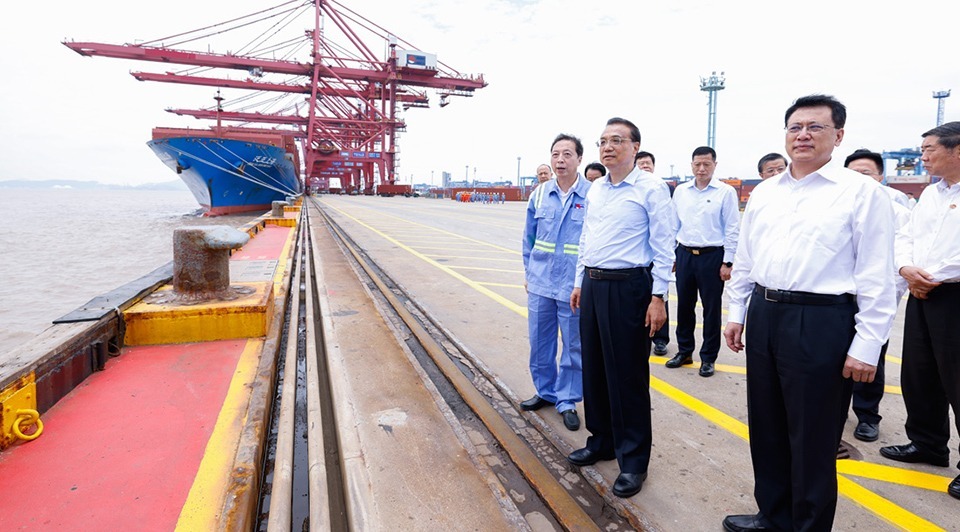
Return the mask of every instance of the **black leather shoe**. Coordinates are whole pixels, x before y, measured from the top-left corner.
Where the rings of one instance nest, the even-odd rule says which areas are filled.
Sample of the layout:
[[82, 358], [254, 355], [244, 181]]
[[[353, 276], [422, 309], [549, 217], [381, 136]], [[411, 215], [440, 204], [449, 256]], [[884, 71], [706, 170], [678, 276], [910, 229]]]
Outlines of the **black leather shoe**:
[[665, 363], [666, 368], [676, 368], [680, 367], [684, 365], [689, 365], [693, 363], [692, 356], [688, 355], [677, 354], [672, 358]]
[[960, 499], [960, 476], [957, 476], [949, 485], [947, 491], [949, 495], [957, 499]]
[[663, 340], [654, 340], [653, 354], [659, 356], [665, 356], [667, 353], [667, 342]]
[[702, 377], [709, 377], [713, 376], [715, 372], [714, 363], [710, 362], [701, 363], [699, 371], [699, 375]]
[[567, 410], [561, 413], [565, 427], [571, 431], [577, 431], [580, 427], [580, 421], [576, 410], [572, 409], [571, 410]]
[[722, 523], [724, 530], [728, 532], [736, 532], [760, 530], [772, 530], [772, 528], [765, 526], [759, 515], [730, 515], [725, 517]]
[[641, 491], [643, 484], [647, 477], [647, 473], [620, 473], [615, 482], [612, 490], [614, 495], [621, 498], [628, 498]]
[[909, 463], [927, 463], [934, 466], [945, 467], [949, 466], [949, 451], [945, 454], [938, 454], [924, 450], [911, 443], [905, 445], [881, 447], [880, 452], [882, 456], [892, 460]]
[[878, 424], [860, 422], [857, 426], [854, 432], [854, 436], [859, 440], [867, 442], [871, 442], [876, 441], [879, 437], [879, 429]]
[[587, 448], [581, 448], [571, 453], [567, 458], [571, 464], [579, 466], [587, 466], [592, 465], [600, 461], [613, 460], [615, 456], [614, 452], [604, 453], [593, 451]]
[[546, 406], [551, 406], [555, 404], [542, 398], [535, 394], [533, 397], [520, 403], [521, 409], [525, 411], [533, 411], [537, 410]]

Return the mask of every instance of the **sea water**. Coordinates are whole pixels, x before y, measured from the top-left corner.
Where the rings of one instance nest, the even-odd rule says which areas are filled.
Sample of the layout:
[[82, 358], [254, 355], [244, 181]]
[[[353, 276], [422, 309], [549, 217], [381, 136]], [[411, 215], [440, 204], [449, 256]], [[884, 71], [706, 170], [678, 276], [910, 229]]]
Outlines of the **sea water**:
[[51, 325], [53, 321], [96, 297], [148, 273], [172, 260], [173, 230], [179, 227], [202, 225], [224, 225], [239, 227], [264, 213], [260, 212], [205, 218], [188, 190], [179, 190], [35, 188], [31, 189], [0, 188], [0, 211], [4, 225], [0, 230], [0, 357], [32, 339]]

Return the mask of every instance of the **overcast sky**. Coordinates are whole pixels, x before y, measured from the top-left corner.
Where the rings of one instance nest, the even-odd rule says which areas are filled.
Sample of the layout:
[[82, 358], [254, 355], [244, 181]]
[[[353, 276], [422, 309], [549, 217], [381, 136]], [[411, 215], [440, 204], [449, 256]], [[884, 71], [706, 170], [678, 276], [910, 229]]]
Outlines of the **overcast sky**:
[[[659, 174], [689, 173], [690, 152], [707, 139], [707, 94], [699, 90], [700, 76], [725, 71], [726, 89], [718, 93], [717, 133], [718, 177], [755, 178], [757, 158], [770, 151], [783, 152], [783, 113], [796, 97], [815, 92], [833, 94], [848, 106], [846, 137], [834, 154], [842, 158], [861, 146], [877, 151], [919, 146], [920, 134], [936, 125], [936, 105], [932, 91], [953, 89], [955, 94], [946, 100], [946, 121], [960, 120], [960, 73], [955, 38], [960, 2], [810, 1], [805, 2], [672, 0], [655, 2], [622, 0], [590, 2], [570, 0], [356, 0], [349, 6], [463, 73], [483, 74], [490, 86], [441, 109], [432, 95], [433, 108], [405, 111], [407, 131], [401, 135], [399, 175], [403, 182], [439, 182], [442, 170], [461, 180], [466, 172], [483, 180], [516, 179], [519, 156], [521, 175], [534, 175], [536, 165], [547, 161], [551, 140], [560, 131], [581, 137], [585, 146], [583, 165], [598, 158], [595, 142], [609, 117], [622, 116], [636, 122], [643, 136], [642, 148], [656, 154]], [[128, 71], [164, 72], [164, 65], [80, 56], [61, 44], [64, 39], [118, 44], [154, 39], [246, 14], [281, 2], [168, 0], [147, 4], [113, 0], [89, 0], [82, 2], [7, 2], [0, 28], [0, 155], [0, 180], [64, 178], [125, 184], [167, 181], [176, 178], [145, 145], [154, 125], [203, 127], [204, 123], [164, 112], [167, 107], [197, 108], [211, 105], [214, 89], [135, 81]]]

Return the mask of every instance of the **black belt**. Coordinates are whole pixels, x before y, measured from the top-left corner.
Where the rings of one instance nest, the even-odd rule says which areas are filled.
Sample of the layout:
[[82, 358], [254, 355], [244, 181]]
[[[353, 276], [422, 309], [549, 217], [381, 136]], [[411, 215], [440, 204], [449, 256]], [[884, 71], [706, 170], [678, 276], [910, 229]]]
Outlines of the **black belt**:
[[682, 248], [688, 251], [694, 255], [700, 255], [700, 254], [723, 250], [723, 246], [699, 247], [693, 247], [684, 245], [678, 243], [678, 247]]
[[846, 293], [837, 295], [827, 294], [820, 294], [808, 292], [776, 290], [767, 288], [760, 285], [756, 285], [754, 291], [755, 296], [762, 297], [765, 301], [790, 304], [817, 305], [826, 306], [843, 304], [855, 302], [857, 298], [852, 294]]
[[651, 266], [624, 269], [605, 269], [585, 267], [585, 273], [590, 279], [599, 280], [626, 280], [649, 271]]

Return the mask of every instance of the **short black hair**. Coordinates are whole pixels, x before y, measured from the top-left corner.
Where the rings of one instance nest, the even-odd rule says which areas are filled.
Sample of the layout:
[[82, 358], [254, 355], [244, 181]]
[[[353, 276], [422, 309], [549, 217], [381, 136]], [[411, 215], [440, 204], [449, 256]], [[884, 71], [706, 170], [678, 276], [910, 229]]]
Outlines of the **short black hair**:
[[778, 153], [772, 152], [767, 154], [760, 158], [758, 162], [757, 167], [758, 173], [763, 173], [763, 167], [766, 163], [780, 159], [787, 163], [786, 157]]
[[713, 161], [716, 162], [716, 153], [714, 149], [708, 146], [700, 146], [693, 151], [691, 159], [695, 158], [697, 156], [710, 155]]
[[607, 172], [604, 166], [598, 162], [591, 162], [585, 167], [584, 171], [584, 175], [586, 175], [587, 171], [592, 170], [599, 170], [601, 177], [606, 175]]
[[619, 125], [623, 125], [629, 128], [632, 142], [641, 143], [641, 135], [639, 130], [635, 124], [628, 120], [623, 118], [617, 117], [613, 117], [608, 120], [606, 124], [607, 126], [619, 124]]
[[877, 167], [881, 175], [883, 175], [884, 169], [884, 161], [881, 154], [865, 149], [858, 149], [848, 156], [845, 160], [844, 167], [849, 167], [851, 162], [862, 159], [867, 159], [873, 162]]
[[638, 151], [634, 158], [635, 163], [643, 158], [650, 158], [652, 163], [655, 165], [656, 163], [655, 157], [652, 153], [645, 151]]
[[800, 108], [804, 108], [825, 106], [830, 108], [834, 127], [840, 129], [844, 127], [846, 118], [846, 107], [834, 97], [829, 95], [814, 94], [798, 98], [786, 111], [784, 121], [784, 126], [787, 126], [791, 115]]
[[960, 122], [954, 121], [938, 126], [924, 133], [921, 137], [934, 136], [938, 137], [938, 143], [948, 149], [952, 149], [960, 145]]
[[554, 139], [551, 145], [551, 152], [555, 145], [559, 142], [565, 140], [573, 142], [575, 145], [575, 149], [578, 157], [582, 157], [584, 149], [582, 144], [579, 138], [565, 133], [561, 133]]

